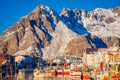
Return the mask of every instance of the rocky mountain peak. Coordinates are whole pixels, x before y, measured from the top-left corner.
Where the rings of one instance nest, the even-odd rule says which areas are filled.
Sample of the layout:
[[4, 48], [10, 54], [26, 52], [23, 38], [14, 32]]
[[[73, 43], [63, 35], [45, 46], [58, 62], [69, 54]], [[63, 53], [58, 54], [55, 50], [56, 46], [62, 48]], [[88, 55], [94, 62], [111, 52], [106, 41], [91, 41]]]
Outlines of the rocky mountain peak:
[[68, 8], [63, 8], [61, 14], [60, 13], [61, 17], [63, 15], [69, 17], [69, 12], [72, 11]]
[[117, 13], [117, 16], [120, 17], [120, 7], [119, 7], [112, 9], [113, 14], [114, 13]]
[[31, 14], [34, 14], [34, 16], [40, 16], [44, 15], [49, 16], [50, 12], [53, 12], [52, 9], [51, 10], [48, 6], [40, 5], [38, 6], [34, 9], [30, 15], [31, 17]]
[[20, 53], [22, 54], [20, 55], [28, 53], [27, 55], [38, 55], [42, 54], [41, 48], [49, 45], [52, 37], [51, 36], [52, 33], [54, 32], [56, 24], [57, 23], [59, 19], [59, 15], [54, 11], [48, 7], [46, 6], [41, 5], [36, 8], [27, 16], [22, 17], [19, 21], [20, 22], [15, 23], [11, 28], [4, 32], [2, 36], [0, 38], [0, 53], [6, 53], [14, 55], [14, 54], [17, 55]]

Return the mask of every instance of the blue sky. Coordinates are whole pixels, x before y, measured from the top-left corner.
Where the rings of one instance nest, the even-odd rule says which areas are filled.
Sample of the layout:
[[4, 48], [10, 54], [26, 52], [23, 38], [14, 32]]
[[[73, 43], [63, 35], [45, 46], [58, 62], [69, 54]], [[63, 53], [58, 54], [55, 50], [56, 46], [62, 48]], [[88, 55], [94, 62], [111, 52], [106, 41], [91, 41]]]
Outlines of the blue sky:
[[62, 8], [65, 8], [63, 7], [73, 9], [77, 8], [80, 9], [85, 9], [89, 11], [90, 11], [96, 8], [111, 8], [120, 7], [120, 0], [0, 0], [0, 34], [11, 26], [16, 22], [19, 21], [20, 17], [24, 16], [28, 14], [37, 6], [41, 4], [48, 6], [59, 13], [61, 12]]

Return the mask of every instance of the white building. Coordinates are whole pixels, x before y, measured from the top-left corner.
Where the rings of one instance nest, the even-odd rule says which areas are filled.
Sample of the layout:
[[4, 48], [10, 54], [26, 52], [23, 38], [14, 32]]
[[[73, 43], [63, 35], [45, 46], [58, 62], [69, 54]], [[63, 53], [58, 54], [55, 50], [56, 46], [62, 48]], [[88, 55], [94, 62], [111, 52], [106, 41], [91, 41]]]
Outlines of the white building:
[[107, 54], [107, 49], [105, 48], [106, 49], [102, 48], [98, 48], [100, 49], [90, 49], [87, 51], [86, 52], [86, 64], [91, 67], [98, 68], [99, 68], [101, 62], [104, 62], [102, 63], [107, 64], [109, 60], [109, 56]]

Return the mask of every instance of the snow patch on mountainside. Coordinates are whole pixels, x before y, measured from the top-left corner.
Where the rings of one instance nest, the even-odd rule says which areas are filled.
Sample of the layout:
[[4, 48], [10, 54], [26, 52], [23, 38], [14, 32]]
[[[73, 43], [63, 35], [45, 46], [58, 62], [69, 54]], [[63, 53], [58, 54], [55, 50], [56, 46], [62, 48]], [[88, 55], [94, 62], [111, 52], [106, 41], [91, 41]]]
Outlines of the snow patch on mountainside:
[[[28, 47], [27, 49], [19, 51], [14, 54], [14, 56], [18, 56], [27, 55], [31, 56], [30, 55], [32, 56], [37, 54], [34, 53], [40, 53], [40, 50], [37, 48], [32, 47]], [[36, 55], [39, 56], [40, 56], [40, 54]]]
[[112, 13], [113, 12], [109, 9], [106, 9], [99, 8], [95, 9], [95, 10], [90, 12], [89, 14], [90, 16], [86, 18], [83, 22], [84, 25], [88, 31], [89, 33], [90, 31], [91, 35], [95, 35], [101, 37], [106, 37], [113, 36], [120, 37], [120, 25], [119, 21], [120, 23], [120, 18], [114, 17], [118, 14]]
[[74, 38], [78, 36], [79, 35], [69, 29], [68, 27], [67, 29], [67, 25], [66, 25], [61, 21], [59, 21], [56, 28], [55, 32], [53, 34], [53, 38], [50, 45], [49, 46], [42, 49], [44, 54], [43, 57], [44, 58], [50, 57], [53, 58], [56, 56], [60, 55], [64, 55], [63, 54], [68, 42]]

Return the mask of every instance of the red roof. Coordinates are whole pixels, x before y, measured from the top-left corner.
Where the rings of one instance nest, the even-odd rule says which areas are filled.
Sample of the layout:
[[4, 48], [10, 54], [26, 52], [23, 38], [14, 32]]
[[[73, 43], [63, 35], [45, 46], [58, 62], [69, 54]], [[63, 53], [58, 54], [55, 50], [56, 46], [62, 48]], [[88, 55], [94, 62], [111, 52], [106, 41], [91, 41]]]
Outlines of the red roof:
[[5, 60], [5, 57], [0, 57], [0, 61], [1, 61]]

